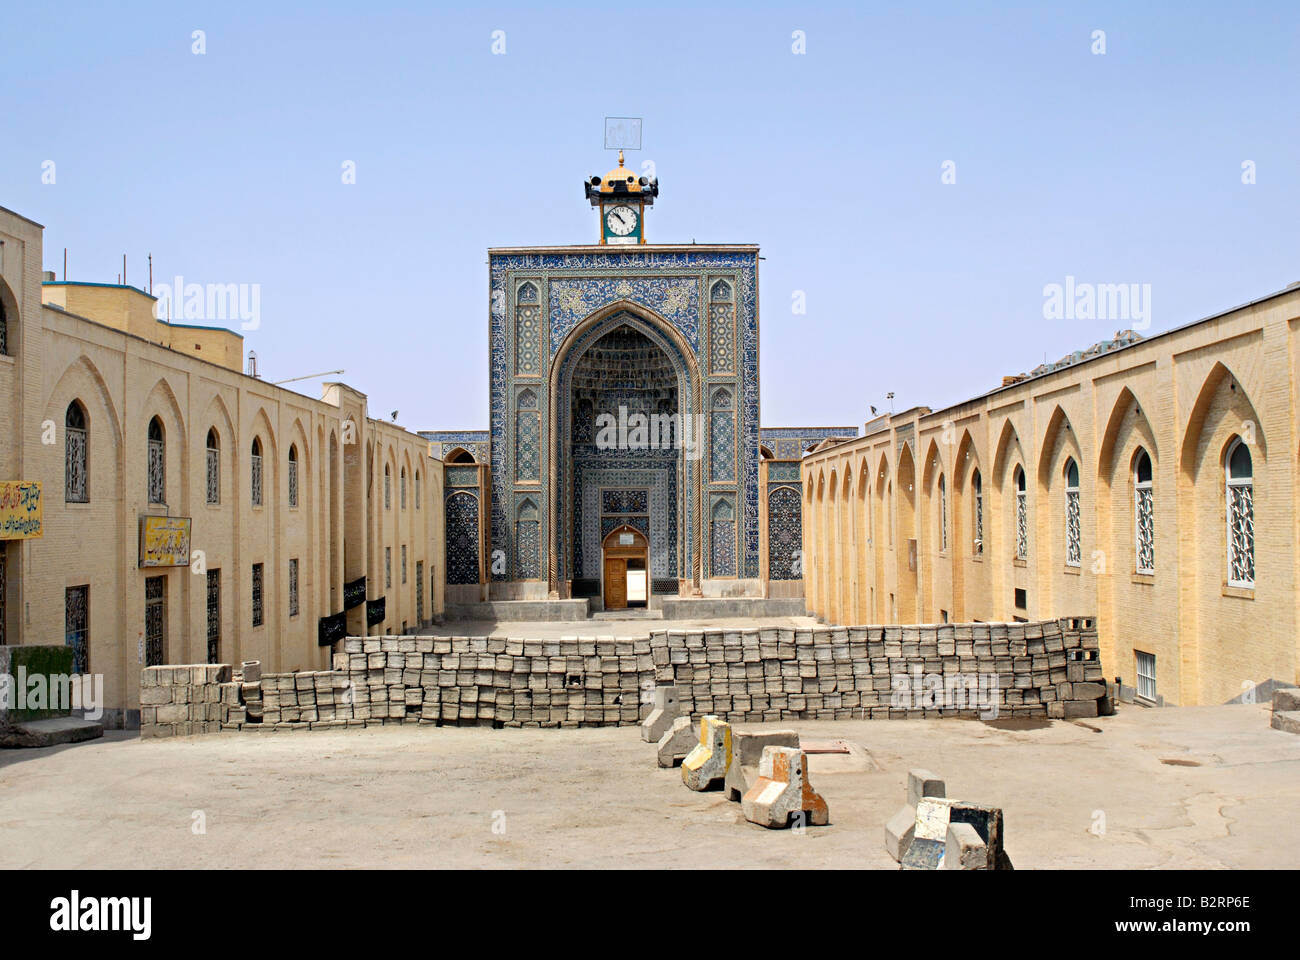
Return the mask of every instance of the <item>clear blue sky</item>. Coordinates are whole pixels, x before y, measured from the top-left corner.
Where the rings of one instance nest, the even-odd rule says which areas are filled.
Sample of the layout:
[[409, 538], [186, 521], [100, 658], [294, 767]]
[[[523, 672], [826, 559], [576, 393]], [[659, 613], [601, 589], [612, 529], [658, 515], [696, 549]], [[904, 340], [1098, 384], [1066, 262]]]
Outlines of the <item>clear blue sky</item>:
[[[1044, 285], [1063, 282], [1150, 283], [1153, 333], [1269, 293], [1300, 277], [1300, 7], [1292, 0], [1263, 3], [748, 4], [470, 4], [374, 3], [18, 3], [5, 8], [1, 37], [0, 204], [45, 224], [45, 267], [58, 270], [67, 245], [71, 280], [115, 281], [125, 251], [130, 281], [143, 285], [150, 251], [156, 280], [261, 284], [261, 329], [246, 334], [268, 380], [346, 367], [343, 379], [370, 395], [372, 416], [398, 409], [407, 428], [487, 427], [487, 247], [591, 242], [598, 233], [580, 181], [614, 165], [601, 140], [604, 115], [643, 116], [644, 146], [628, 163], [655, 162], [663, 191], [647, 222], [651, 242], [740, 242], [761, 244], [762, 418], [766, 426], [857, 423], [893, 389], [896, 407], [949, 404], [1115, 332], [1113, 320], [1044, 320]], [[206, 31], [206, 54], [192, 54], [192, 30]], [[506, 55], [492, 54], [492, 31], [506, 31]], [[792, 291], [805, 291], [807, 315], [792, 314]], [[1106, 54], [1092, 54], [1092, 31], [1106, 31]], [[43, 161], [56, 161], [56, 184], [41, 184]], [[805, 31], [806, 55], [791, 53], [793, 30]], [[341, 164], [355, 161], [357, 183], [341, 183]], [[943, 162], [956, 163], [956, 184], [941, 184]], [[1256, 184], [1241, 183], [1244, 160], [1256, 163]]]

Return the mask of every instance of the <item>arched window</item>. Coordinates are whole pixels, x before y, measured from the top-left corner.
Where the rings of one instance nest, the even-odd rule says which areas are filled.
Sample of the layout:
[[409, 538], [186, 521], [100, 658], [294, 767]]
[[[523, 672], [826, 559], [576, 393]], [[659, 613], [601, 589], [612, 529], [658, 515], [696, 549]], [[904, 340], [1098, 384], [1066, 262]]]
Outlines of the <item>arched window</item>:
[[391, 471], [389, 465], [385, 464], [384, 471], [384, 509], [387, 510], [391, 509]]
[[299, 504], [299, 475], [298, 471], [299, 465], [296, 444], [291, 444], [288, 459], [288, 495], [290, 508], [297, 508]]
[[1027, 496], [1025, 475], [1022, 467], [1018, 466], [1015, 469], [1016, 499], [1016, 559], [1023, 561], [1027, 559], [1027, 547], [1028, 543], [1027, 530]]
[[65, 418], [65, 502], [88, 502], [88, 435], [84, 410], [79, 402], [75, 400], [68, 405]]
[[976, 468], [972, 480], [973, 502], [973, 553], [978, 556], [984, 553], [984, 541], [983, 524], [984, 518], [983, 507], [982, 480], [980, 472]]
[[938, 497], [940, 540], [940, 553], [946, 552], [948, 548], [947, 515], [946, 479], [941, 475], [938, 481]]
[[263, 502], [263, 467], [262, 446], [259, 438], [255, 437], [252, 442], [250, 454], [250, 497], [252, 506], [261, 506]]
[[219, 436], [214, 427], [209, 429], [206, 440], [206, 503], [211, 504], [218, 504], [220, 500], [220, 447]]
[[8, 346], [8, 320], [3, 301], [0, 299], [0, 354], [9, 355]]
[[1081, 533], [1079, 471], [1076, 463], [1072, 458], [1068, 458], [1065, 469], [1066, 490], [1065, 495], [1065, 516], [1066, 566], [1081, 567]]
[[153, 504], [165, 504], [165, 453], [164, 432], [161, 420], [156, 416], [151, 419], [148, 428], [147, 444], [148, 448], [147, 476], [148, 501]]
[[405, 467], [402, 467], [400, 472], [399, 485], [399, 501], [401, 510], [405, 510], [407, 505], [407, 498], [406, 481], [407, 479]]
[[1255, 581], [1253, 487], [1253, 466], [1249, 448], [1237, 437], [1229, 448], [1226, 461], [1227, 542], [1228, 582], [1234, 586], [1253, 588]]
[[1139, 448], [1134, 463], [1135, 542], [1136, 556], [1136, 573], [1149, 575], [1154, 573], [1153, 489], [1153, 477], [1150, 457], [1144, 449]]

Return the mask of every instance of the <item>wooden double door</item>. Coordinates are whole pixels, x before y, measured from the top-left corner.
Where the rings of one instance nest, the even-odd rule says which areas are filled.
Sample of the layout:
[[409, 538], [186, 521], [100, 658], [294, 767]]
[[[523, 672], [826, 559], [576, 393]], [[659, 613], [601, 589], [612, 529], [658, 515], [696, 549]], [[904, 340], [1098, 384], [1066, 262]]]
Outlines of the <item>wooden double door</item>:
[[648, 540], [640, 531], [628, 524], [613, 529], [602, 541], [602, 597], [605, 610], [625, 609], [630, 606], [647, 606], [650, 590], [648, 559]]

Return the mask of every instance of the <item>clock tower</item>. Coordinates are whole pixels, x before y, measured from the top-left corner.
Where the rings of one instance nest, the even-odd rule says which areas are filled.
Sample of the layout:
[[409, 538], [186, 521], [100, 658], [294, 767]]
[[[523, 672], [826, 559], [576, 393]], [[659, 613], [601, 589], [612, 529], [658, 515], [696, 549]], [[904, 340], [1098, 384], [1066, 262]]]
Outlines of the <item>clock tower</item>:
[[659, 190], [657, 178], [639, 177], [624, 166], [623, 150], [619, 150], [619, 165], [603, 177], [593, 176], [584, 184], [585, 194], [592, 207], [599, 211], [600, 225], [600, 243], [612, 245], [633, 245], [646, 243], [644, 224], [646, 208], [652, 205]]

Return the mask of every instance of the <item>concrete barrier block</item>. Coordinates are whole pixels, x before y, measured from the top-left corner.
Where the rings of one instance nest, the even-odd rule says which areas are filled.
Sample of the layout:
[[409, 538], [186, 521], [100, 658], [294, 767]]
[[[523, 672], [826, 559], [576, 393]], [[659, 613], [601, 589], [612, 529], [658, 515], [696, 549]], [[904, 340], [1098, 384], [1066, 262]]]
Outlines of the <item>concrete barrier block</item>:
[[698, 738], [689, 717], [677, 717], [669, 729], [660, 739], [657, 745], [657, 759], [659, 767], [670, 768], [689, 754], [694, 747]]
[[913, 806], [908, 805], [901, 808], [885, 825], [885, 849], [895, 861], [901, 862], [913, 839], [916, 822], [916, 811]]
[[748, 821], [770, 828], [784, 828], [789, 826], [792, 816], [802, 815], [804, 824], [825, 825], [829, 822], [828, 808], [823, 798], [812, 789], [808, 776], [806, 755], [797, 748], [768, 745], [764, 747], [759, 766], [759, 777], [741, 800], [743, 814]]
[[946, 836], [944, 854], [941, 867], [946, 870], [989, 870], [989, 849], [971, 823], [950, 823]]
[[730, 801], [740, 802], [744, 795], [758, 778], [758, 770], [765, 747], [774, 746], [798, 748], [800, 744], [797, 732], [793, 730], [779, 730], [754, 733], [733, 731], [732, 757], [724, 779], [724, 789]]
[[1300, 711], [1275, 711], [1271, 715], [1271, 728], [1294, 734], [1300, 734]]
[[713, 715], [707, 715], [701, 721], [698, 743], [682, 762], [682, 778], [687, 787], [696, 791], [704, 791], [717, 782], [723, 780], [732, 755], [732, 734], [730, 724]]
[[1294, 687], [1274, 689], [1272, 705], [1274, 711], [1285, 712], [1293, 712], [1300, 711], [1300, 688]]
[[654, 707], [647, 717], [640, 723], [641, 739], [646, 742], [657, 742], [670, 727], [679, 714], [679, 706], [678, 691], [674, 685], [657, 685], [654, 690]]
[[939, 798], [946, 798], [946, 789], [945, 782], [932, 772], [922, 768], [917, 768], [909, 771], [908, 776], [907, 799], [908, 805], [914, 808], [926, 797]]

